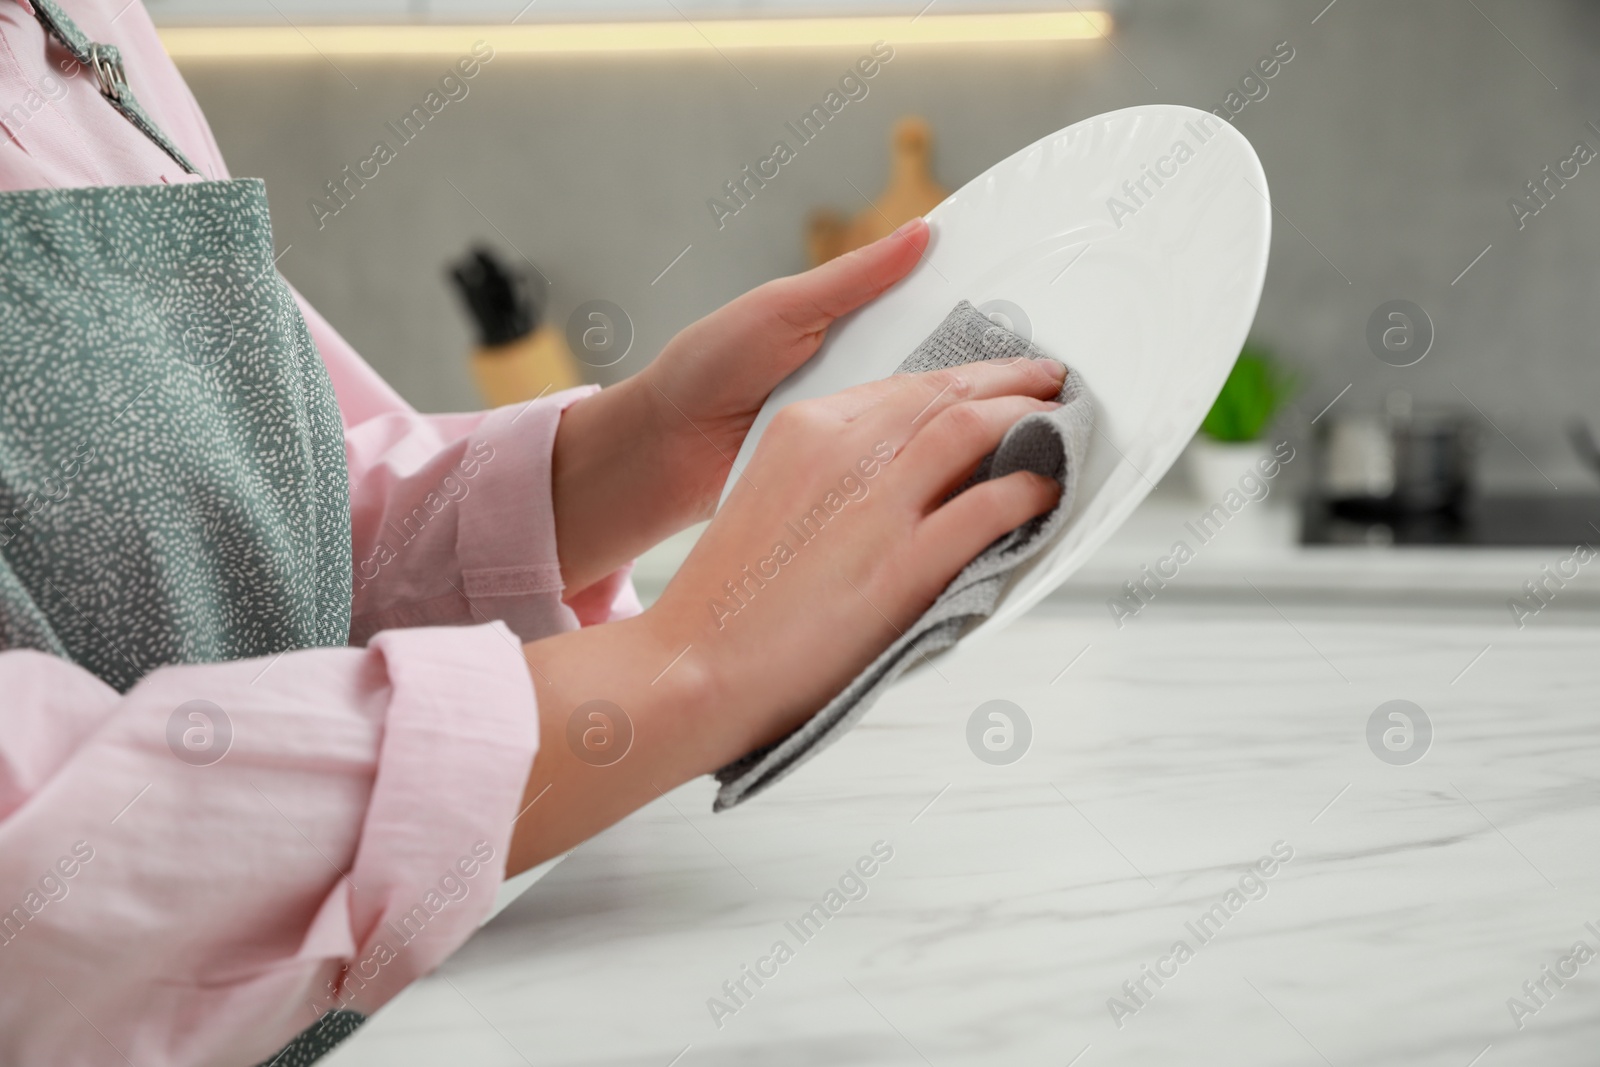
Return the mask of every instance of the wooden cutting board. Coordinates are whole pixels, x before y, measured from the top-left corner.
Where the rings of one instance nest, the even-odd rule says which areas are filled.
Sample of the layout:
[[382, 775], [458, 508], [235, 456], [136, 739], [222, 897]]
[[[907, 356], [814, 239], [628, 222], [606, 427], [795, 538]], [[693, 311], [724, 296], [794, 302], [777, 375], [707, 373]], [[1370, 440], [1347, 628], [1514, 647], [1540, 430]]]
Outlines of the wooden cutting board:
[[821, 209], [811, 214], [806, 235], [808, 256], [814, 266], [888, 235], [905, 222], [927, 213], [944, 200], [950, 193], [933, 178], [931, 171], [932, 130], [928, 122], [920, 117], [905, 117], [896, 123], [890, 138], [890, 178], [884, 190], [871, 206], [849, 219], [830, 209]]

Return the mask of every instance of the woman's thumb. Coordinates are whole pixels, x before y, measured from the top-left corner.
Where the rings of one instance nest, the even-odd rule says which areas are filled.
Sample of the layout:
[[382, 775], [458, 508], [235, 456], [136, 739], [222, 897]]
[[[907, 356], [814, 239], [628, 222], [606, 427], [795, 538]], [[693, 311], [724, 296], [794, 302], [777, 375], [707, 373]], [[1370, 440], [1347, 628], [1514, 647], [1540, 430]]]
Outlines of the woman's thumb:
[[926, 221], [917, 216], [891, 234], [803, 273], [781, 279], [771, 285], [779, 305], [777, 312], [783, 320], [808, 332], [824, 330], [838, 317], [874, 299], [901, 279], [919, 262], [929, 242], [930, 230]]

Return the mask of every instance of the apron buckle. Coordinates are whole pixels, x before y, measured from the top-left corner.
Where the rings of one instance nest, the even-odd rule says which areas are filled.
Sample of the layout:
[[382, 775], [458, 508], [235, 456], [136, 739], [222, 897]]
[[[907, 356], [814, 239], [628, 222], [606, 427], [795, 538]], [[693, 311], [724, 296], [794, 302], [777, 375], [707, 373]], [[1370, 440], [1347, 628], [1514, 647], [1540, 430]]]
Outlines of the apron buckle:
[[95, 73], [100, 91], [112, 101], [121, 101], [126, 83], [126, 77], [119, 53], [114, 46], [91, 43], [89, 47], [89, 58]]

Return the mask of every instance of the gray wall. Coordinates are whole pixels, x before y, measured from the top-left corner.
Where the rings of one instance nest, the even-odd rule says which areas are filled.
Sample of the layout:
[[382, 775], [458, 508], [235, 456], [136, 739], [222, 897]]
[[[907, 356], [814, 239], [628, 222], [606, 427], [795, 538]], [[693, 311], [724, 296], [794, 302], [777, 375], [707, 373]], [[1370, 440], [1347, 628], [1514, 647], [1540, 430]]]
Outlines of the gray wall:
[[[927, 116], [936, 128], [938, 177], [952, 188], [1045, 133], [1103, 110], [1161, 100], [1214, 108], [1254, 61], [1286, 38], [1297, 55], [1236, 120], [1262, 156], [1279, 212], [1257, 333], [1304, 370], [1300, 425], [1350, 382], [1341, 406], [1377, 408], [1391, 388], [1458, 405], [1464, 391], [1563, 489], [1582, 484], [1559, 431], [1571, 413], [1600, 414], [1600, 365], [1592, 356], [1600, 315], [1600, 161], [1589, 165], [1520, 233], [1505, 202], [1581, 139], [1600, 150], [1600, 64], [1600, 11], [1578, 0], [1463, 0], [1339, 0], [1312, 25], [1327, 0], [1142, 1], [1123, 6], [1114, 43], [900, 50], [870, 88], [719, 233], [704, 202], [744, 164], [766, 155], [785, 122], [818, 100], [861, 50], [775, 54], [684, 56], [561, 58], [499, 56], [320, 231], [306, 203], [344, 166], [368, 156], [385, 123], [421, 101], [448, 61], [187, 62], [184, 68], [236, 173], [265, 176], [274, 207], [282, 269], [385, 376], [424, 410], [476, 406], [462, 358], [470, 333], [442, 280], [441, 263], [474, 237], [522, 251], [554, 278], [550, 315], [558, 324], [583, 300], [606, 297], [628, 310], [638, 333], [632, 355], [606, 375], [635, 371], [680, 327], [757, 282], [803, 267], [802, 221], [815, 205], [860, 206], [850, 182], [875, 196], [886, 176], [885, 137], [894, 118], [909, 111]], [[1364, 323], [1377, 304], [1403, 296], [1431, 313], [1438, 339], [1422, 364], [1401, 370], [1379, 364], [1364, 344]], [[1511, 444], [1493, 437], [1487, 457], [1494, 480], [1544, 483]], [[1491, 242], [1494, 248], [1454, 287], [1450, 282]], [[650, 282], [688, 244], [694, 248], [655, 285]]]

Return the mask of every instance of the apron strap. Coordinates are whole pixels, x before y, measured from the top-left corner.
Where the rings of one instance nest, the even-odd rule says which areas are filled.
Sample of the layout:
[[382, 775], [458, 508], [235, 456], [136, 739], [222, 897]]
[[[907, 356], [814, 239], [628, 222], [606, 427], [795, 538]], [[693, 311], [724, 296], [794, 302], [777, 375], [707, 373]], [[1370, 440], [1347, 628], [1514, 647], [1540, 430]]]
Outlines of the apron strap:
[[61, 43], [77, 62], [94, 72], [101, 92], [126, 118], [188, 173], [196, 175], [201, 173], [164, 133], [138, 103], [127, 83], [119, 52], [114, 45], [93, 43], [53, 0], [29, 0], [36, 16], [47, 33]]

